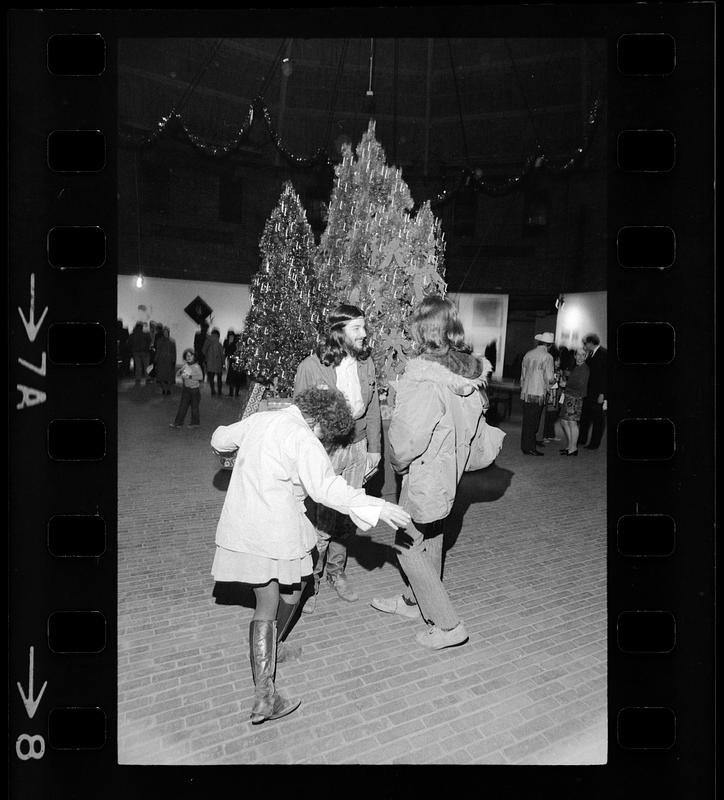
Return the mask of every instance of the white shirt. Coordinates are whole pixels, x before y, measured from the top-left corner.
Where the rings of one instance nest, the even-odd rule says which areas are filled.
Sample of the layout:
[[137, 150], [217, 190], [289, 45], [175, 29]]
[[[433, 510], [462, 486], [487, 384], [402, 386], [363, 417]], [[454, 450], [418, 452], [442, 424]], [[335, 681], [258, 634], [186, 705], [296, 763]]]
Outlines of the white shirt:
[[293, 405], [276, 411], [256, 413], [239, 422], [215, 429], [210, 446], [221, 452], [238, 451], [216, 533], [216, 544], [227, 549], [279, 559], [302, 558], [316, 545], [316, 532], [305, 513], [304, 499], [308, 494], [317, 502], [348, 515], [359, 528], [366, 530], [378, 523], [384, 500], [366, 495], [363, 489], [354, 489], [335, 473], [325, 449], [304, 419], [299, 408]]
[[364, 416], [365, 408], [362, 397], [358, 371], [357, 359], [348, 354], [335, 369], [337, 385], [337, 389], [342, 392], [350, 407], [354, 419], [358, 419]]

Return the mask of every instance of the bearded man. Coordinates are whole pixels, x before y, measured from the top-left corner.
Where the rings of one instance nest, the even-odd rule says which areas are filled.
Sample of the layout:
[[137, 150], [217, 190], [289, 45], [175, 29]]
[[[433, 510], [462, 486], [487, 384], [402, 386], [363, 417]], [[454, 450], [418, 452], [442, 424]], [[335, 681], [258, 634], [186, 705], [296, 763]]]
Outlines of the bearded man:
[[[367, 336], [363, 311], [356, 306], [340, 303], [326, 318], [327, 335], [318, 343], [316, 352], [302, 361], [296, 372], [294, 387], [294, 397], [311, 388], [324, 388], [337, 389], [345, 396], [355, 422], [351, 442], [335, 452], [332, 461], [335, 472], [354, 488], [360, 488], [377, 470], [381, 457], [381, 417], [374, 364], [365, 341]], [[327, 581], [344, 601], [353, 602], [360, 599], [345, 572], [347, 557], [347, 543], [357, 530], [347, 517], [321, 505], [316, 505], [317, 556], [313, 571], [314, 582], [313, 593], [302, 609], [307, 613], [314, 613], [322, 575], [326, 568]]]

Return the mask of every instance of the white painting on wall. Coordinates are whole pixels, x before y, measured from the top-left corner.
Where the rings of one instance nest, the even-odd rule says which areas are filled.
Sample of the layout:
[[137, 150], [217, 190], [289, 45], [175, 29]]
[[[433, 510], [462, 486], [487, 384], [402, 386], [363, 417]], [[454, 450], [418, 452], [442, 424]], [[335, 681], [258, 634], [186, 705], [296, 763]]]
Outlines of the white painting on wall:
[[471, 344], [476, 355], [483, 356], [488, 352], [488, 358], [494, 363], [493, 380], [502, 380], [505, 349], [508, 308], [508, 294], [485, 294], [459, 293], [450, 297], [457, 306], [460, 319], [464, 327], [467, 339]]

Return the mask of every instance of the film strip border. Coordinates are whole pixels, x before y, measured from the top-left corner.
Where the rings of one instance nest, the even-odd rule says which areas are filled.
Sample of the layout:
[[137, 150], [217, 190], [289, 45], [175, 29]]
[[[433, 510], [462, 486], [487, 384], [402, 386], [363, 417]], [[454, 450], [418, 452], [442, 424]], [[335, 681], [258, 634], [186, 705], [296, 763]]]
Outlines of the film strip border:
[[[615, 332], [615, 353], [610, 365], [608, 422], [609, 630], [609, 707], [611, 760], [631, 775], [656, 765], [662, 775], [676, 776], [676, 763], [693, 762], [697, 738], [703, 741], [714, 732], [704, 698], [713, 678], [713, 646], [708, 637], [713, 617], [697, 619], [694, 609], [713, 596], [713, 561], [700, 556], [713, 553], [713, 447], [711, 435], [713, 384], [708, 375], [713, 369], [713, 197], [707, 185], [713, 176], [713, 117], [701, 107], [696, 126], [688, 125], [687, 114], [694, 110], [685, 93], [693, 91], [703, 63], [692, 38], [673, 34], [664, 19], [618, 36], [610, 85], [611, 159], [609, 230], [615, 233], [614, 262], [609, 266], [609, 332]], [[687, 691], [688, 670], [701, 675], [700, 691]], [[692, 215], [686, 198], [708, 198]], [[675, 795], [688, 790], [662, 784], [658, 790]], [[687, 779], [705, 786], [708, 777], [691, 772]], [[696, 373], [703, 375], [701, 385], [691, 391]]]
[[[91, 796], [101, 775], [112, 782], [115, 768], [116, 665], [115, 640], [116, 545], [115, 314], [115, 75], [108, 49], [124, 29], [116, 20], [37, 15], [22, 19], [10, 41], [10, 62], [33, 76], [32, 89], [18, 79], [11, 81], [11, 172], [10, 305], [11, 383], [16, 393], [11, 413], [11, 680], [18, 685], [10, 732], [14, 748], [14, 787], [25, 797], [44, 797], [59, 782], [79, 797]], [[605, 32], [610, 42], [611, 70], [609, 78], [610, 204], [609, 330], [615, 332], [609, 403], [609, 762], [592, 796], [607, 796], [626, 781], [630, 790], [681, 786], [681, 763], [690, 764], [686, 787], [710, 785], [705, 770], [713, 738], [705, 718], [713, 677], [712, 611], [713, 491], [713, 342], [713, 143], [710, 105], [697, 103], [696, 91], [711, 87], [711, 15], [687, 16], [689, 10], [661, 8], [654, 22], [649, 8], [623, 11], [618, 7], [612, 19], [587, 9], [591, 19], [583, 36]], [[142, 34], [131, 23], [126, 35]]]
[[10, 62], [18, 77], [11, 82], [10, 171], [11, 198], [10, 257], [10, 309], [11, 392], [10, 396], [11, 570], [12, 759], [19, 767], [13, 784], [14, 796], [51, 797], [56, 776], [75, 772], [67, 760], [82, 754], [71, 784], [94, 764], [110, 770], [114, 764], [116, 540], [115, 285], [116, 176], [115, 163], [115, 80], [108, 63], [107, 38], [72, 21], [69, 25], [36, 12], [22, 18], [10, 47]]

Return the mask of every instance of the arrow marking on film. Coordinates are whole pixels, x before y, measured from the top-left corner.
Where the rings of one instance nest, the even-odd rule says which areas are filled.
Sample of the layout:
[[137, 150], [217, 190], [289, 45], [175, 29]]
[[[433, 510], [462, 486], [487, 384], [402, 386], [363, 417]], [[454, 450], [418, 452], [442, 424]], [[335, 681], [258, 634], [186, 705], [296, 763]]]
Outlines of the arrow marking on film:
[[33, 698], [34, 682], [34, 647], [29, 647], [29, 687], [27, 697], [25, 694], [21, 683], [17, 681], [17, 686], [24, 704], [27, 713], [30, 719], [32, 719], [37, 710], [44, 692], [47, 685], [47, 681], [45, 681], [37, 697]]
[[17, 307], [30, 342], [34, 342], [38, 332], [48, 311], [47, 306], [36, 324], [34, 316], [35, 310], [35, 276], [33, 272], [30, 277], [30, 307], [28, 319], [26, 319], [21, 307]]

